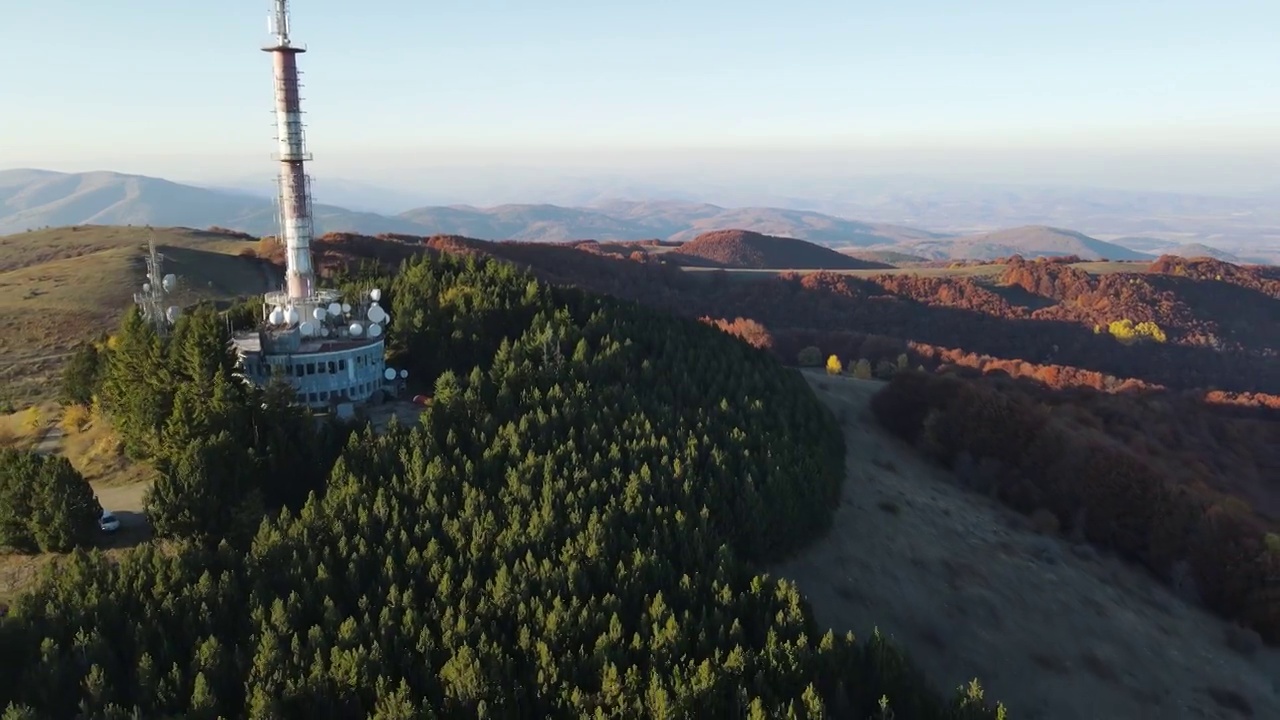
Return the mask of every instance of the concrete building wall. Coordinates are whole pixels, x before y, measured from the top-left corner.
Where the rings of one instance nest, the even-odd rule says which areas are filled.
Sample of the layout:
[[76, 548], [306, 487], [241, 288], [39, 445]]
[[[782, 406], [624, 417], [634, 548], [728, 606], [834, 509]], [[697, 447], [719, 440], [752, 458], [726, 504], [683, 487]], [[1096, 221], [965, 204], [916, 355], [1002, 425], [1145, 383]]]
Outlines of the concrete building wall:
[[384, 343], [379, 341], [355, 347], [326, 352], [268, 355], [264, 357], [261, 353], [242, 353], [241, 360], [245, 375], [257, 385], [266, 385], [274, 375], [288, 381], [298, 394], [299, 402], [315, 408], [324, 407], [335, 401], [363, 402], [384, 385], [385, 353]]

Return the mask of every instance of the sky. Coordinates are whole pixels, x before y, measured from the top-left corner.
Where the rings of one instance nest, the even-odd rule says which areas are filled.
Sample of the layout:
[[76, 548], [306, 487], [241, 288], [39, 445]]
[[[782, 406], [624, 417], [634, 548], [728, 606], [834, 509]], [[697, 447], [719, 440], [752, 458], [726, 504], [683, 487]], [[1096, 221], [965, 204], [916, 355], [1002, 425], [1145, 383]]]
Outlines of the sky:
[[[1018, 182], [1066, 182], [1130, 188], [1233, 192], [1280, 186], [1280, 3], [1273, 0], [648, 0], [644, 2], [451, 0], [292, 0], [293, 38], [310, 50], [300, 58], [313, 175], [411, 185], [447, 171], [497, 177], [507, 169], [707, 176], [910, 173]], [[194, 181], [271, 176], [274, 124], [266, 16], [270, 0], [1, 0], [0, 19], [0, 166], [75, 171], [105, 169]]]

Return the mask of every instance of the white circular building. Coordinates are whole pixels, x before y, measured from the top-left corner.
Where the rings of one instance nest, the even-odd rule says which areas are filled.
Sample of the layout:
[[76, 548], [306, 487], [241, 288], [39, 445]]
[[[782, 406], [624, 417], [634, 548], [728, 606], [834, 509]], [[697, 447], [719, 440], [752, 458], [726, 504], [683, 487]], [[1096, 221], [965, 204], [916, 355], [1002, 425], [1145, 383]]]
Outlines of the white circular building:
[[338, 298], [335, 291], [320, 290], [311, 298], [290, 298], [283, 291], [264, 295], [262, 322], [256, 330], [236, 334], [233, 339], [244, 376], [254, 384], [265, 386], [275, 379], [286, 382], [293, 387], [299, 403], [320, 410], [347, 403], [362, 404], [392, 385], [385, 380], [385, 337], [383, 324], [389, 320], [385, 312], [375, 313], [384, 319], [379, 324], [360, 316], [367, 315], [358, 305], [349, 313], [329, 314], [328, 309]]

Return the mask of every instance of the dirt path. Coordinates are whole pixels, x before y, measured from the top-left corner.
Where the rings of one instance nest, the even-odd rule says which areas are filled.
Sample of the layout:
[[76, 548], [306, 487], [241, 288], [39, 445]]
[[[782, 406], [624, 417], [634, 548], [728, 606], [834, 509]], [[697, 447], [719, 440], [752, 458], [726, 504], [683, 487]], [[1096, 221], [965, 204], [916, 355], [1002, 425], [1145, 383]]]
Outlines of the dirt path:
[[949, 474], [879, 428], [866, 405], [879, 382], [808, 375], [817, 395], [841, 416], [848, 449], [848, 474], [831, 533], [800, 556], [773, 569], [774, 574], [794, 579], [811, 602], [820, 625], [866, 637], [876, 625], [908, 651], [939, 687], [955, 687], [977, 676], [989, 697], [1003, 701], [1014, 719], [1093, 720], [1178, 720], [1184, 718], [1280, 718], [1280, 652], [1266, 649], [1241, 653], [1227, 647], [1228, 624], [1182, 603], [1147, 575], [1116, 560], [1027, 531], [1009, 511], [952, 485]]
[[49, 426], [42, 434], [40, 440], [34, 445], [34, 451], [42, 455], [48, 455], [56, 453], [60, 449], [64, 432], [59, 424], [56, 423]]

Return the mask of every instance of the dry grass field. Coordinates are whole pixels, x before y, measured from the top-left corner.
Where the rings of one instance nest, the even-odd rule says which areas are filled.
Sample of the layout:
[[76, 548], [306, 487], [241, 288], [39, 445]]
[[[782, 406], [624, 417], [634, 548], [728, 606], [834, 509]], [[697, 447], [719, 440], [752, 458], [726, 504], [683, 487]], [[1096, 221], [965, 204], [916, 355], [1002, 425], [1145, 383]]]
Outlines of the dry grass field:
[[[10, 402], [18, 406], [51, 399], [56, 393], [57, 378], [66, 357], [79, 343], [111, 330], [145, 279], [145, 257], [148, 229], [139, 227], [88, 226], [34, 231], [0, 238], [0, 384]], [[241, 250], [257, 244], [219, 234], [179, 228], [154, 229], [158, 249], [165, 255], [165, 270], [180, 277], [175, 304], [263, 292], [273, 280], [258, 261], [237, 256]]]
[[955, 687], [977, 676], [990, 697], [1005, 702], [1012, 718], [1047, 720], [1151, 719], [1280, 717], [1280, 653], [1172, 595], [1162, 584], [1131, 566], [1055, 536], [1037, 534], [1024, 519], [983, 496], [962, 490], [947, 472], [880, 428], [870, 414], [867, 402], [882, 383], [807, 373], [811, 386], [841, 421], [848, 450], [847, 478], [829, 535], [772, 572], [794, 580], [811, 602], [819, 625], [865, 637], [877, 628], [905, 648], [939, 687]]

